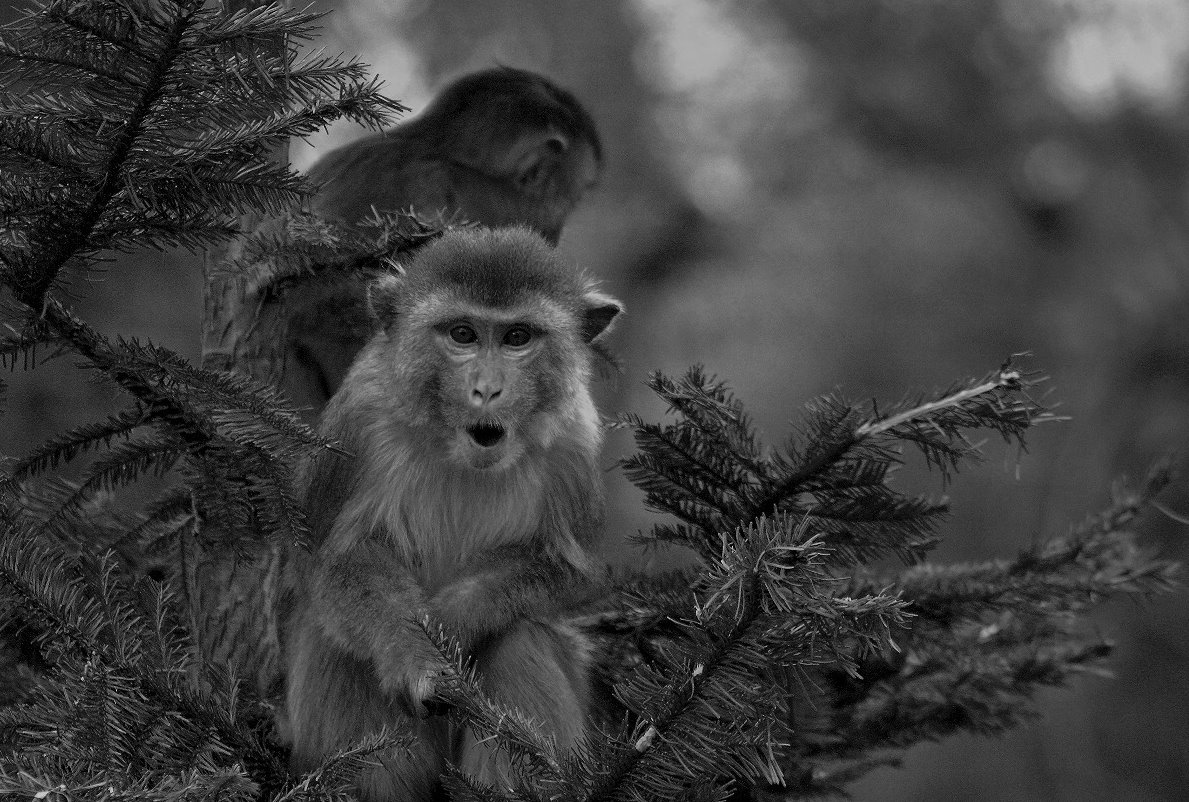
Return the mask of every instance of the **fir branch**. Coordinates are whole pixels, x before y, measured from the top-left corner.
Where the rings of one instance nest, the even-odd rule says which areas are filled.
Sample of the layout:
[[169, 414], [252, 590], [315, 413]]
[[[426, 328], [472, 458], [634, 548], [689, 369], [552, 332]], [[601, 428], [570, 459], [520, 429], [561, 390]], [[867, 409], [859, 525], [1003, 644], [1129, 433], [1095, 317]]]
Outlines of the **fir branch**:
[[426, 618], [420, 622], [423, 631], [451, 670], [438, 685], [435, 692], [436, 700], [451, 707], [451, 712], [481, 740], [490, 742], [507, 753], [513, 769], [524, 778], [531, 777], [536, 789], [568, 788], [573, 779], [568, 776], [555, 742], [541, 735], [540, 726], [520, 711], [495, 702], [482, 690], [473, 667], [467, 664], [457, 642]]
[[48, 470], [55, 469], [61, 464], [71, 461], [81, 454], [96, 448], [110, 446], [112, 440], [117, 437], [128, 438], [138, 428], [148, 422], [147, 410], [140, 404], [132, 408], [108, 417], [106, 421], [82, 425], [52, 438], [6, 468], [4, 482], [17, 483]]
[[256, 449], [258, 460], [252, 468], [246, 490], [255, 521], [262, 526], [268, 539], [275, 543], [304, 544], [308, 542], [309, 529], [301, 503], [293, 489], [293, 476], [289, 469], [279, 464], [264, 451]]
[[112, 542], [112, 548], [130, 547], [150, 560], [162, 557], [173, 545], [177, 535], [192, 523], [195, 515], [193, 489], [185, 484], [167, 491], [141, 513], [136, 523], [121, 534]]
[[[314, 449], [332, 445], [302, 422], [283, 402], [278, 392], [246, 377], [196, 368], [183, 358], [166, 349], [121, 338], [113, 345], [55, 301], [49, 300], [43, 319], [96, 369], [113, 379], [149, 409], [153, 418], [169, 425], [189, 452], [207, 448], [216, 437], [224, 437], [245, 447], [261, 448], [280, 463], [291, 443]], [[279, 441], [253, 423], [265, 424], [285, 439]]]
[[128, 484], [147, 474], [160, 476], [171, 469], [187, 450], [171, 437], [142, 439], [119, 444], [91, 465], [82, 483], [62, 483], [55, 485], [54, 494], [60, 497], [52, 510], [39, 521], [34, 534], [50, 531], [60, 533], [68, 532], [81, 507], [98, 492]]
[[[860, 775], [873, 754], [902, 749], [923, 740], [937, 740], [961, 729], [995, 735], [1036, 715], [1031, 696], [1039, 685], [1063, 685], [1073, 677], [1098, 671], [1111, 650], [1108, 641], [1082, 633], [1078, 617], [1095, 604], [1119, 594], [1146, 595], [1168, 589], [1178, 566], [1136, 546], [1130, 526], [1138, 513], [1169, 480], [1168, 463], [1157, 463], [1140, 491], [1117, 491], [1113, 506], [1066, 535], [1036, 545], [1014, 558], [969, 565], [913, 567], [891, 580], [859, 579], [848, 583], [846, 592], [869, 593], [891, 582], [910, 602], [915, 617], [911, 631], [897, 638], [903, 651], [896, 657], [876, 656], [862, 663], [861, 677], [827, 672], [833, 691], [825, 696], [828, 713], [820, 723], [803, 725], [799, 760], [828, 776], [835, 768], [848, 778]], [[809, 783], [805, 788], [826, 789]]]
[[329, 447], [331, 443], [299, 419], [276, 389], [243, 375], [198, 368], [176, 353], [161, 347], [120, 338], [117, 342], [115, 357], [107, 371], [125, 369], [135, 371], [150, 382], [154, 390], [166, 393], [169, 400], [182, 406], [187, 405], [206, 413], [198, 416], [214, 421], [220, 435], [238, 442], [254, 442], [249, 432], [255, 430], [247, 424], [253, 420], [264, 424], [297, 443], [319, 448]]
[[0, 367], [9, 370], [16, 370], [19, 361], [22, 369], [27, 370], [39, 363], [36, 350], [40, 347], [49, 347], [53, 349], [50, 357], [61, 355], [62, 341], [50, 328], [39, 321], [31, 320], [19, 331], [10, 326], [5, 325], [11, 333], [0, 338]]
[[771, 678], [771, 665], [807, 666], [826, 661], [849, 665], [852, 658], [843, 652], [843, 643], [856, 648], [859, 654], [887, 647], [890, 627], [904, 624], [903, 601], [884, 595], [857, 599], [833, 596], [823, 560], [828, 552], [820, 537], [809, 534], [807, 521], [785, 517], [763, 519], [724, 538], [718, 566], [705, 578], [707, 592], [695, 606], [695, 617], [684, 623], [685, 642], [677, 641], [653, 663], [639, 666], [615, 689], [617, 699], [640, 719], [631, 743], [621, 746], [608, 768], [597, 776], [589, 799], [638, 799], [673, 798], [692, 782], [725, 777], [779, 783], [784, 775], [778, 755], [788, 740], [786, 699]]
[[209, 428], [191, 418], [179, 400], [153, 385], [151, 378], [142, 375], [124, 363], [110, 342], [56, 301], [51, 298], [46, 304], [41, 318], [56, 335], [69, 344], [95, 368], [108, 376], [154, 413], [174, 422], [193, 424], [195, 431], [180, 433], [192, 442], [204, 441], [210, 437]]
[[[145, 62], [152, 62], [152, 56], [128, 36], [129, 26], [125, 23], [113, 28], [110, 17], [92, 20], [77, 12], [68, 14], [61, 6], [51, 6], [46, 9], [45, 16], [49, 22], [78, 31], [99, 42], [112, 46]], [[55, 27], [49, 24], [46, 29], [47, 34], [52, 35]]]
[[[217, 692], [199, 689], [186, 674], [195, 671], [209, 689], [219, 688], [209, 667], [186, 664], [157, 665], [150, 654], [193, 654], [187, 646], [145, 651], [145, 645], [180, 637], [180, 630], [147, 635], [148, 622], [166, 621], [159, 610], [144, 611], [115, 578], [113, 557], [106, 555], [91, 569], [59, 552], [29, 538], [26, 533], [11, 527], [0, 535], [0, 591], [42, 626], [45, 643], [52, 641], [55, 661], [62, 664], [62, 677], [74, 676], [79, 660], [101, 659], [103, 667], [135, 680], [138, 692], [154, 705], [178, 718], [172, 720], [205, 740], [214, 737], [219, 754], [235, 755], [272, 785], [280, 785], [285, 773], [276, 756], [259, 738], [236, 720], [233, 690]], [[73, 702], [60, 713], [74, 716]], [[55, 686], [46, 685], [45, 692], [54, 693]]]
[[1119, 593], [1149, 595], [1173, 589], [1180, 566], [1172, 561], [1158, 558], [1153, 550], [1138, 547], [1133, 531], [1127, 527], [1171, 480], [1170, 464], [1166, 459], [1154, 465], [1142, 487], [1134, 492], [1116, 488], [1112, 505], [1065, 536], [1048, 540], [1021, 552], [1012, 560], [995, 560], [973, 565], [921, 566], [904, 572], [897, 581], [928, 623], [952, 625], [966, 619], [1007, 612], [1022, 616], [1053, 616], [1079, 612]]
[[15, 48], [0, 44], [0, 60], [8, 59], [21, 62], [25, 65], [35, 65], [43, 70], [42, 77], [50, 77], [65, 81], [78, 77], [76, 73], [84, 76], [104, 78], [118, 84], [124, 84], [128, 78], [125, 74], [93, 61], [84, 61], [60, 55], [34, 52]]
[[285, 290], [298, 284], [326, 279], [347, 279], [368, 280], [443, 233], [443, 227], [412, 213], [392, 213], [352, 226], [346, 226], [306, 213], [286, 215], [267, 226], [263, 226], [245, 242], [241, 255], [221, 271], [236, 276], [251, 293], [267, 299], [279, 296], [283, 299]]
[[[117, 784], [114, 774], [103, 772], [97, 775], [80, 771], [68, 772], [39, 755], [37, 760], [25, 762], [17, 773], [10, 773], [4, 765], [0, 765], [0, 794], [27, 799], [48, 801], [94, 799], [106, 802], [190, 802], [194, 800], [218, 800], [222, 802], [255, 802], [259, 797], [260, 787], [248, 778], [241, 767], [213, 770], [189, 769], [165, 776], [156, 774], [135, 778], [120, 776]], [[31, 773], [44, 766], [44, 772]]]
[[55, 176], [71, 185], [86, 179], [86, 172], [77, 162], [78, 153], [61, 133], [37, 119], [22, 119], [16, 116], [27, 111], [27, 102], [19, 106], [0, 94], [0, 163], [14, 164], [34, 174], [21, 176], [25, 182], [17, 184], [14, 177], [5, 177], [14, 183], [0, 184], [0, 202], [7, 211], [11, 202], [1, 196], [20, 197], [27, 202], [31, 193], [41, 188], [37, 179], [43, 181]]
[[533, 798], [518, 794], [512, 795], [501, 792], [489, 784], [483, 783], [468, 775], [451, 765], [442, 778], [443, 788], [452, 802], [519, 802]]
[[824, 743], [831, 754], [852, 757], [874, 749], [904, 748], [925, 740], [934, 741], [963, 730], [994, 736], [1037, 716], [1031, 697], [1038, 685], [1060, 686], [1091, 669], [1110, 653], [1110, 645], [1102, 640], [1082, 643], [1072, 639], [1064, 642], [999, 649], [990, 654], [971, 653], [954, 644], [912, 655], [904, 676], [878, 685], [867, 697], [832, 720], [832, 734]]
[[977, 449], [964, 438], [963, 429], [988, 427], [999, 431], [1005, 439], [1021, 443], [1026, 428], [1054, 417], [1028, 395], [1028, 390], [1040, 380], [1028, 378], [1009, 361], [983, 380], [960, 385], [942, 393], [933, 399], [902, 408], [887, 415], [876, 414], [860, 421], [855, 409], [832, 411], [833, 425], [840, 430], [829, 447], [819, 450], [801, 464], [757, 505], [761, 513], [773, 512], [785, 500], [795, 495], [807, 483], [858, 446], [886, 439], [903, 440], [918, 446], [931, 464], [937, 466], [945, 477], [964, 460], [977, 455]]
[[754, 481], [755, 475], [763, 472], [760, 449], [749, 419], [741, 405], [728, 390], [725, 383], [704, 374], [701, 366], [694, 366], [679, 383], [657, 372], [651, 373], [649, 385], [653, 391], [662, 396], [674, 411], [678, 412], [719, 450], [729, 454], [735, 464], [746, 470], [745, 477]]
[[679, 382], [654, 373], [650, 384], [680, 417], [677, 423], [662, 427], [625, 415], [618, 425], [633, 428], [640, 452], [622, 462], [627, 477], [645, 492], [645, 505], [679, 518], [686, 526], [656, 526], [651, 540], [677, 542], [695, 549], [705, 561], [713, 561], [719, 534], [782, 510], [817, 516], [817, 523], [829, 537], [837, 563], [850, 565], [870, 561], [890, 552], [911, 564], [936, 544], [936, 523], [946, 510], [945, 501], [903, 497], [886, 486], [890, 467], [899, 461], [897, 446], [904, 442], [914, 443], [946, 475], [962, 461], [978, 454], [965, 438], [965, 428], [987, 426], [1019, 441], [1025, 429], [1048, 414], [1026, 395], [1032, 383], [1008, 363], [985, 381], [968, 383], [935, 399], [885, 415], [862, 413], [857, 407], [830, 397], [810, 406], [802, 434], [804, 446], [790, 445], [787, 454], [763, 455], [742, 407], [721, 384], [694, 368]]
[[[325, 56], [298, 59], [295, 48], [261, 48], [261, 43], [283, 37], [308, 37], [318, 16], [276, 6], [238, 13], [192, 0], [161, 4], [129, 4], [113, 0], [77, 3], [60, 0], [18, 22], [0, 46], [0, 75], [7, 81], [23, 80], [31, 85], [21, 100], [5, 96], [5, 108], [19, 112], [4, 121], [7, 160], [23, 163], [23, 175], [0, 183], [0, 208], [17, 210], [21, 228], [4, 245], [5, 281], [17, 299], [38, 311], [68, 263], [92, 260], [101, 249], [143, 244], [201, 246], [223, 239], [235, 231], [233, 216], [243, 212], [292, 208], [307, 191], [299, 175], [268, 162], [268, 147], [291, 136], [304, 136], [343, 116], [379, 126], [404, 107], [382, 96], [359, 63]], [[178, 135], [195, 147], [177, 147]]]
[[361, 772], [381, 765], [379, 757], [382, 753], [405, 752], [412, 756], [412, 747], [417, 743], [416, 735], [410, 732], [398, 733], [383, 731], [367, 735], [347, 747], [327, 756], [317, 768], [303, 775], [275, 798], [273, 802], [312, 802], [326, 800], [341, 800], [347, 802], [356, 798], [353, 792], [353, 785]]
[[[89, 235], [122, 184], [121, 170], [139, 136], [143, 133], [143, 125], [160, 94], [187, 26], [200, 4], [191, 0], [188, 7], [180, 6], [166, 39], [162, 42], [148, 78], [120, 129], [111, 139], [110, 154], [89, 199], [80, 204], [80, 214], [57, 221], [55, 235], [38, 254], [36, 270], [28, 282], [13, 285], [14, 295], [22, 302], [35, 309], [42, 307], [47, 293], [65, 264], [78, 252], [87, 250]], [[28, 57], [30, 53], [22, 53], [20, 57]]]

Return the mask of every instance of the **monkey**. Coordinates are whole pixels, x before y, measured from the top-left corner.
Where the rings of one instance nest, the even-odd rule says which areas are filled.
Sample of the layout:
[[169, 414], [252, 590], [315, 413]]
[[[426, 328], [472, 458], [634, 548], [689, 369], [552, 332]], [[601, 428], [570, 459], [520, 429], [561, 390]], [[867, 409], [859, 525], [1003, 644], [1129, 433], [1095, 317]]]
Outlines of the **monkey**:
[[[319, 188], [309, 207], [319, 216], [352, 225], [381, 212], [413, 211], [431, 220], [465, 220], [489, 226], [527, 225], [556, 246], [565, 221], [584, 193], [596, 183], [603, 165], [603, 147], [594, 120], [573, 95], [537, 73], [502, 66], [466, 75], [445, 87], [419, 115], [391, 129], [336, 149], [311, 166], [307, 178]], [[350, 363], [372, 333], [364, 299], [364, 282], [348, 281], [308, 291], [312, 298], [296, 298], [290, 326], [282, 387], [290, 401], [313, 418], [336, 390]]]
[[564, 623], [566, 612], [591, 595], [600, 577], [594, 548], [602, 526], [604, 502], [598, 456], [603, 434], [590, 392], [593, 343], [607, 332], [623, 306], [562, 260], [542, 236], [525, 227], [454, 229], [420, 250], [401, 276], [385, 275], [369, 286], [369, 302], [378, 327], [326, 408], [318, 430], [352, 456], [324, 449], [303, 470], [302, 488], [311, 534], [309, 551], [297, 550], [286, 564], [287, 601], [280, 625], [286, 686], [284, 706], [295, 771], [307, 771], [336, 749], [382, 728], [418, 734], [414, 755], [392, 754], [360, 778], [359, 793], [370, 802], [430, 800], [447, 763], [505, 789], [512, 783], [506, 758], [468, 734], [451, 733], [442, 716], [426, 716], [446, 666], [420, 623], [424, 615], [455, 637], [488, 696], [529, 716], [564, 749], [582, 738], [588, 706], [585, 639]]
[[397, 211], [409, 208], [429, 214], [442, 210], [488, 226], [528, 225], [556, 246], [565, 220], [579, 199], [597, 181], [603, 162], [602, 144], [594, 120], [573, 95], [537, 73], [502, 66], [463, 76], [444, 88], [420, 115], [391, 129], [333, 150], [310, 168], [308, 178], [320, 187], [312, 202], [313, 212], [351, 223], [371, 216], [372, 210]]

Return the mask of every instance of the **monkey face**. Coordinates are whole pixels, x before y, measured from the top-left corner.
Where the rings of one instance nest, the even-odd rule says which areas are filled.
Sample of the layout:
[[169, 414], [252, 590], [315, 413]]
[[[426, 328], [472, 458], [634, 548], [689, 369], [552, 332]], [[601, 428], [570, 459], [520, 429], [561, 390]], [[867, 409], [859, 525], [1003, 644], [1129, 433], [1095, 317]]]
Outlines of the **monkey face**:
[[482, 470], [506, 468], [515, 463], [528, 448], [538, 444], [533, 419], [541, 413], [548, 394], [542, 392], [541, 372], [547, 359], [550, 336], [542, 326], [518, 317], [490, 316], [477, 313], [443, 320], [433, 327], [436, 344], [446, 358], [442, 362], [445, 372], [438, 384], [441, 408], [446, 413], [450, 459], [463, 466]]
[[527, 457], [544, 457], [562, 439], [590, 445], [599, 441], [597, 418], [589, 391], [593, 342], [605, 332], [622, 308], [618, 302], [598, 291], [581, 273], [560, 260], [539, 234], [522, 227], [499, 229], [463, 229], [450, 232], [425, 247], [401, 275], [382, 275], [369, 288], [369, 305], [381, 329], [356, 367], [361, 374], [371, 372], [379, 387], [387, 388], [388, 419], [423, 442], [420, 452], [467, 470], [505, 470]]

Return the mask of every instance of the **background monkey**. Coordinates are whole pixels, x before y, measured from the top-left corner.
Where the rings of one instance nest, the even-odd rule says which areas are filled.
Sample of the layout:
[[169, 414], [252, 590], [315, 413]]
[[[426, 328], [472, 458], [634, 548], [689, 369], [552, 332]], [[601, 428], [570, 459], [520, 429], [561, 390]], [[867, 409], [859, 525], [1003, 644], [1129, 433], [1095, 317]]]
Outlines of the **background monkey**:
[[595, 565], [590, 549], [602, 526], [601, 431], [590, 393], [592, 342], [608, 328], [621, 306], [561, 262], [541, 237], [523, 228], [453, 231], [422, 249], [403, 277], [385, 277], [372, 286], [370, 301], [381, 329], [367, 345], [323, 415], [321, 432], [342, 442], [353, 458], [324, 451], [306, 471], [304, 492], [313, 535], [313, 553], [298, 553], [289, 568], [291, 602], [282, 622], [294, 769], [310, 769], [328, 752], [385, 725], [418, 731], [422, 741], [417, 761], [392, 758], [384, 768], [367, 772], [360, 789], [369, 800], [428, 800], [447, 759], [490, 782], [506, 785], [505, 768], [468, 737], [456, 745], [441, 718], [423, 720], [423, 706], [444, 666], [417, 622], [426, 612], [458, 637], [489, 694], [539, 720], [563, 747], [573, 743], [583, 731], [587, 691], [584, 640], [561, 624], [563, 614], [589, 586]]
[[[352, 224], [375, 213], [413, 210], [427, 218], [464, 219], [490, 226], [525, 224], [556, 245], [566, 219], [585, 191], [595, 183], [602, 167], [602, 148], [594, 120], [572, 95], [536, 73], [510, 68], [497, 68], [466, 75], [444, 88], [420, 115], [390, 130], [352, 143], [331, 152], [310, 168], [309, 179], [320, 188], [310, 207], [321, 216]], [[371, 333], [362, 283], [345, 281], [332, 288], [320, 287], [292, 299], [295, 311], [291, 320], [283, 389], [296, 406], [318, 412], [336, 390], [350, 364]]]

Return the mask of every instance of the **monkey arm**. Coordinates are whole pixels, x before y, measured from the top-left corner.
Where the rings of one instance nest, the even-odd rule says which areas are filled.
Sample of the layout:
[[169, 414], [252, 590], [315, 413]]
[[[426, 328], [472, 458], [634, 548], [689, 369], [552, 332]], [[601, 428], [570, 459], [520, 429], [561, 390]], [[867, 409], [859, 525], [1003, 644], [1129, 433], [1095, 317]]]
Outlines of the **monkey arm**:
[[427, 610], [422, 590], [414, 577], [385, 544], [369, 537], [353, 544], [345, 550], [324, 552], [311, 576], [312, 609], [316, 625], [331, 643], [358, 659], [372, 664], [379, 679], [381, 689], [406, 703], [414, 713], [423, 713], [422, 702], [432, 694], [436, 678], [446, 670], [446, 664], [419, 624]]
[[595, 589], [590, 573], [559, 554], [552, 554], [535, 545], [499, 547], [482, 552], [466, 563], [453, 580], [438, 590], [428, 602], [430, 615], [457, 635], [464, 650], [488, 637], [504, 632], [519, 620], [527, 618], [552, 618], [594, 595]]

